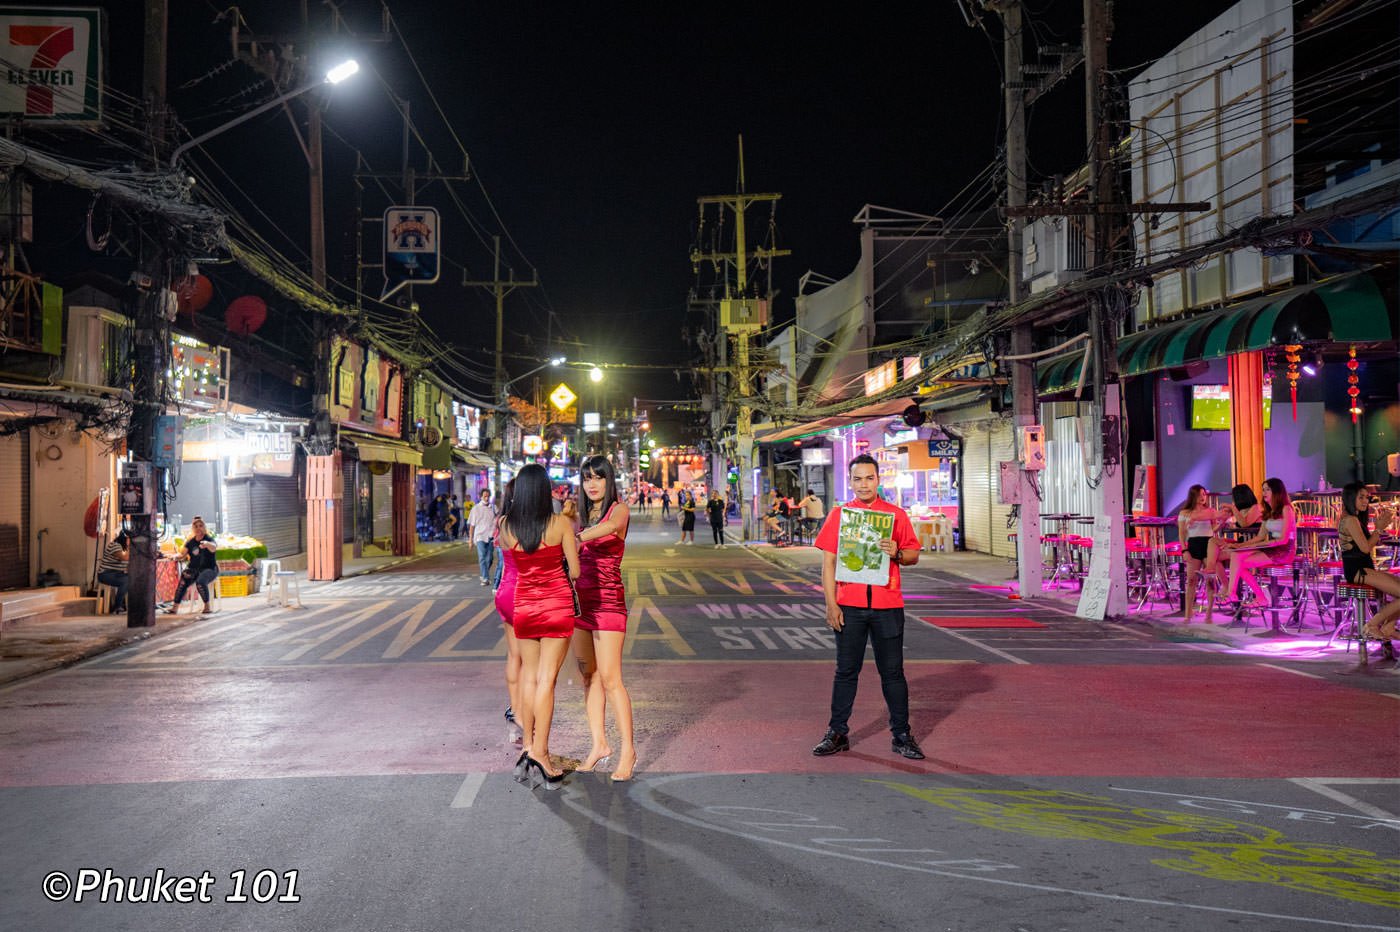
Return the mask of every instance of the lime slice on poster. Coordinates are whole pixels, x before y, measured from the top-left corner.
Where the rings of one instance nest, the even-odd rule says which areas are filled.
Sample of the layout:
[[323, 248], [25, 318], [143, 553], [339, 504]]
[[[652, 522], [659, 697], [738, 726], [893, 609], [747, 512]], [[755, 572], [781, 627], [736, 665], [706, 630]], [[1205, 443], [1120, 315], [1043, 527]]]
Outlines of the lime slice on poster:
[[843, 565], [849, 570], [853, 572], [859, 572], [864, 566], [864, 562], [858, 554], [854, 553], [847, 553], [842, 558]]

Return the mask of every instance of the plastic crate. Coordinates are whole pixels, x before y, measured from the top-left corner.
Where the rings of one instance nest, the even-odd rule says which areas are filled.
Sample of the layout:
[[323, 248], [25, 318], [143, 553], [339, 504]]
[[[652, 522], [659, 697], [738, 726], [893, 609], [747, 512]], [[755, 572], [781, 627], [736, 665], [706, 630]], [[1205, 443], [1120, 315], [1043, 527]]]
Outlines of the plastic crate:
[[234, 560], [218, 560], [218, 566], [221, 573], [232, 574], [245, 574], [252, 570], [252, 566], [246, 560], [240, 559]]
[[234, 575], [220, 576], [220, 593], [222, 597], [234, 598], [246, 596], [252, 594], [252, 576], [241, 575]]

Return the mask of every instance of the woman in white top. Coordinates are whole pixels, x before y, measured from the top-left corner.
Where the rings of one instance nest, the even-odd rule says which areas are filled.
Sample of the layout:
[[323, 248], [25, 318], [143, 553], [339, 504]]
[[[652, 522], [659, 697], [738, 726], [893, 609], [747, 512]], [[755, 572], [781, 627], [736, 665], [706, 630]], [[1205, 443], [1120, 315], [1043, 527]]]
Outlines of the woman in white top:
[[[1261, 606], [1268, 607], [1272, 604], [1270, 598], [1261, 587], [1253, 571], [1264, 567], [1292, 565], [1296, 551], [1296, 515], [1284, 483], [1278, 478], [1269, 478], [1263, 482], [1263, 505], [1260, 531], [1256, 536], [1243, 544], [1235, 556], [1233, 569], [1251, 590]], [[1230, 597], [1235, 594], [1232, 586]]]
[[1183, 553], [1186, 565], [1184, 622], [1190, 623], [1195, 610], [1195, 595], [1197, 579], [1208, 556], [1216, 527], [1225, 520], [1223, 514], [1210, 506], [1207, 491], [1204, 486], [1198, 484], [1190, 487], [1186, 502], [1178, 514], [1179, 540], [1184, 542]]
[[[1252, 488], [1247, 484], [1238, 484], [1232, 488], [1230, 499], [1222, 503], [1221, 511], [1227, 523], [1232, 523], [1236, 530], [1248, 530], [1251, 534], [1257, 531], [1262, 509]], [[1231, 564], [1230, 576], [1225, 591], [1230, 594], [1236, 591], [1238, 576], [1233, 559], [1234, 549], [1241, 541], [1223, 538], [1217, 535], [1211, 541], [1203, 569], [1205, 573], [1219, 574], [1219, 564], [1223, 561]]]

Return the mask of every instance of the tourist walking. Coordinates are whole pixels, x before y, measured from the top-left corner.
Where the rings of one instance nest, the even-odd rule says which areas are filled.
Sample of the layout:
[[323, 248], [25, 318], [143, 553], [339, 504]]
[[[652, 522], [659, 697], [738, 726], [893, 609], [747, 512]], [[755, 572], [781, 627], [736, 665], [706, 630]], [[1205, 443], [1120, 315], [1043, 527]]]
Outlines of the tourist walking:
[[710, 496], [706, 509], [714, 540], [715, 549], [724, 549], [725, 503], [720, 497], [718, 490], [711, 490]]
[[688, 545], [694, 545], [694, 533], [696, 514], [696, 504], [694, 494], [687, 490], [681, 489], [678, 494], [678, 506], [681, 512], [681, 534], [680, 543]]
[[496, 512], [491, 503], [491, 491], [483, 490], [480, 494], [479, 501], [471, 510], [468, 527], [471, 539], [477, 550], [481, 586], [489, 586], [492, 581], [492, 564], [495, 548], [493, 542], [496, 531]]

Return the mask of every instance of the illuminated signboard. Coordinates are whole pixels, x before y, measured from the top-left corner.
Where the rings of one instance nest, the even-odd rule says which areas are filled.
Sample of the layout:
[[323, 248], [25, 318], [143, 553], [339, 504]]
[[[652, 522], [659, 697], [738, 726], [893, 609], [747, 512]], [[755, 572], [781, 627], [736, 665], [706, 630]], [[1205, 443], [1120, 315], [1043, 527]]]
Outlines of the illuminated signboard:
[[880, 365], [867, 371], [864, 376], [865, 392], [867, 396], [877, 394], [895, 385], [898, 380], [895, 360], [890, 360]]
[[454, 430], [454, 440], [457, 445], [469, 449], [480, 449], [481, 412], [478, 408], [454, 401], [452, 407]]

